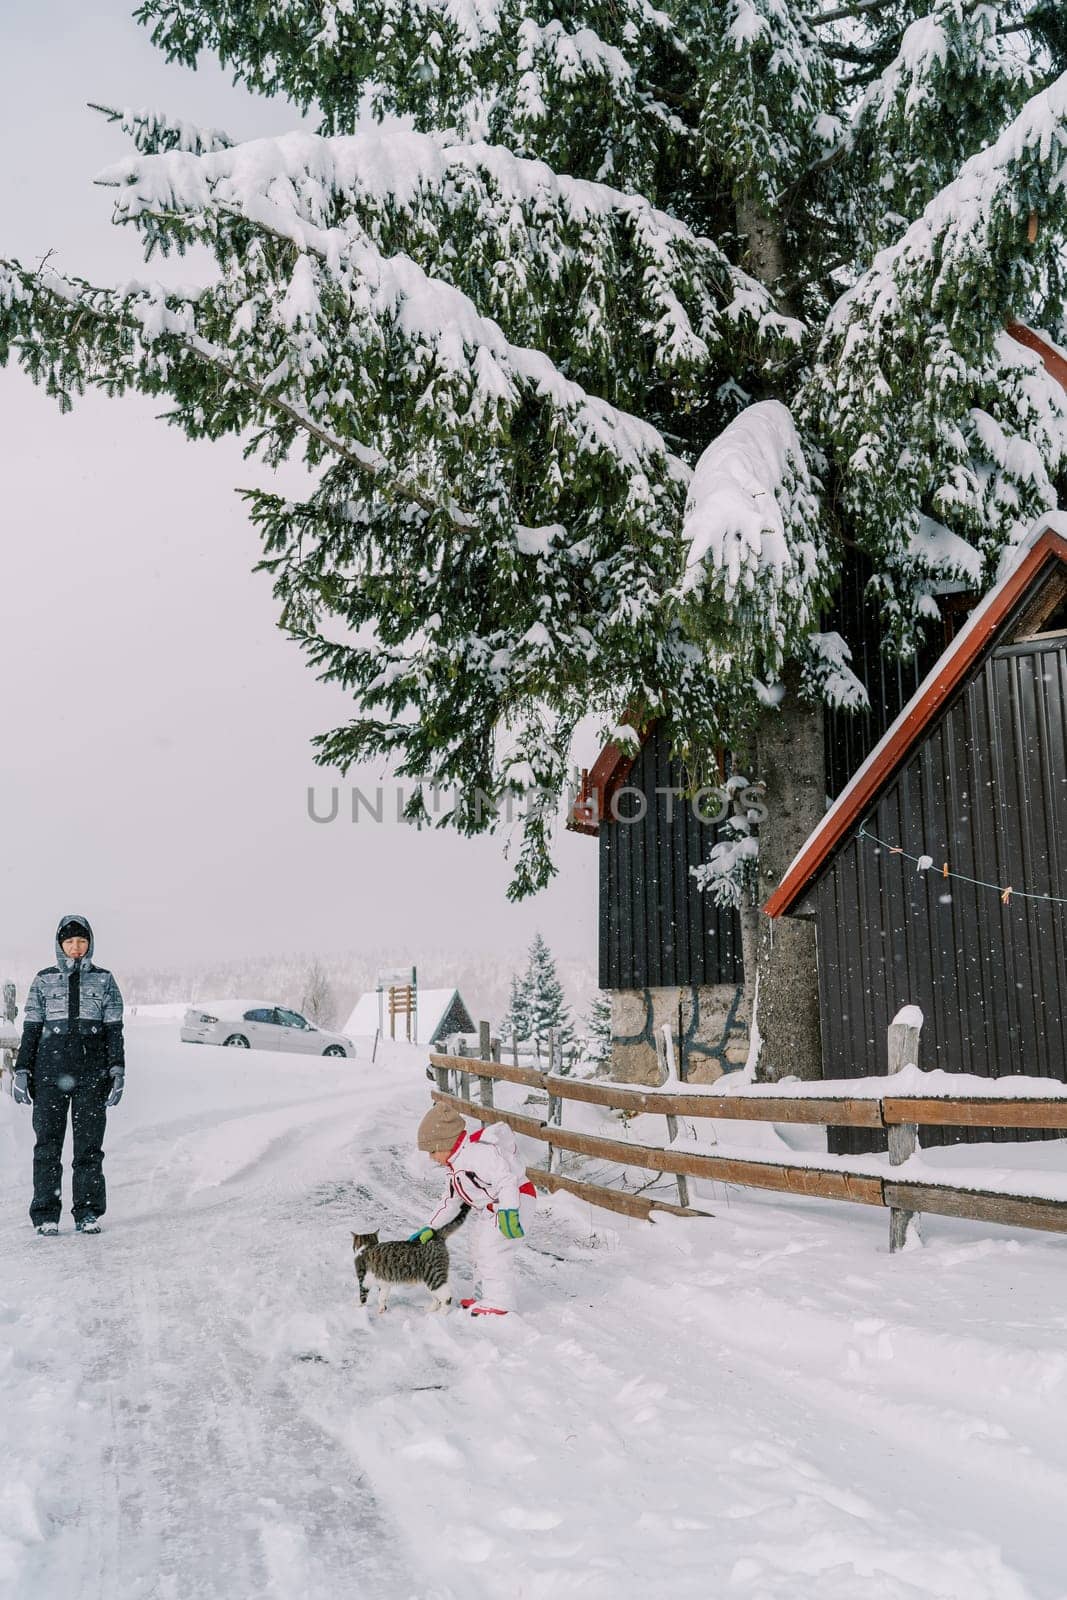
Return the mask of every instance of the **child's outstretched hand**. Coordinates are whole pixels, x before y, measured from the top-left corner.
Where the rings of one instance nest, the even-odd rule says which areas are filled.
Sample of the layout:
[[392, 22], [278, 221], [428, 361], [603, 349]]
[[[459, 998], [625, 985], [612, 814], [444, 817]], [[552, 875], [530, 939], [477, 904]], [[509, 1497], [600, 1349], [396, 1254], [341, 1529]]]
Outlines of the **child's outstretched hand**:
[[504, 1237], [510, 1239], [516, 1239], [524, 1236], [524, 1231], [522, 1227], [518, 1210], [513, 1208], [498, 1211], [498, 1225]]
[[408, 1242], [419, 1242], [424, 1244], [430, 1241], [434, 1237], [435, 1231], [432, 1227], [426, 1226], [410, 1234]]

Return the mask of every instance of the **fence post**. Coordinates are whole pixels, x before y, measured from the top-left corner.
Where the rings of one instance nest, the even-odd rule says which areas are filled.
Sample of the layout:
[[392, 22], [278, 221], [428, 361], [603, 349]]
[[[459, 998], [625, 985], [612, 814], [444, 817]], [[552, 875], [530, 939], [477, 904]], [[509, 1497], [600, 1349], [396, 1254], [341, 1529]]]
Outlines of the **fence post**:
[[[446, 1067], [434, 1066], [432, 1070], [437, 1089], [444, 1093], [450, 1093], [450, 1072]], [[449, 1054], [449, 1041], [446, 1037], [437, 1041], [437, 1053]]]
[[[906, 1066], [918, 1064], [919, 1040], [923, 1019], [922, 1011], [917, 1006], [906, 1006], [897, 1013], [888, 1029], [888, 1072], [891, 1076]], [[890, 1166], [898, 1166], [907, 1161], [916, 1150], [918, 1129], [916, 1124], [898, 1124], [887, 1128]], [[910, 1228], [921, 1241], [920, 1215], [908, 1210], [890, 1207], [890, 1252], [894, 1253], [903, 1248]]]
[[[470, 1095], [470, 1075], [458, 1068], [457, 1076], [459, 1095], [464, 1101], [469, 1101]], [[465, 1039], [461, 1038], [457, 1041], [456, 1054], [461, 1057], [466, 1056], [467, 1052]]]
[[[549, 1089], [546, 1119], [548, 1124], [562, 1125], [562, 1099], [553, 1095]], [[556, 1030], [551, 1026], [548, 1030], [548, 1073], [550, 1077], [555, 1073], [556, 1055]], [[550, 1172], [560, 1171], [562, 1163], [562, 1152], [549, 1142], [547, 1167]]]
[[[485, 1062], [497, 1059], [493, 1046], [499, 1047], [498, 1041], [492, 1040], [490, 1033], [490, 1025], [488, 1021], [479, 1021], [479, 1052], [481, 1060]], [[480, 1101], [483, 1107], [492, 1108], [494, 1103], [493, 1092], [493, 1079], [483, 1076], [480, 1080]]]
[[[665, 1070], [665, 1080], [668, 1084], [679, 1082], [679, 1077], [673, 1043], [673, 1038], [669, 1023], [664, 1023], [661, 1028], [662, 1048], [662, 1064]], [[689, 1200], [688, 1180], [685, 1174], [677, 1174], [676, 1181], [680, 1206], [688, 1208]], [[676, 1116], [668, 1114], [665, 1119], [667, 1124], [668, 1144], [672, 1145], [677, 1141], [678, 1125]]]

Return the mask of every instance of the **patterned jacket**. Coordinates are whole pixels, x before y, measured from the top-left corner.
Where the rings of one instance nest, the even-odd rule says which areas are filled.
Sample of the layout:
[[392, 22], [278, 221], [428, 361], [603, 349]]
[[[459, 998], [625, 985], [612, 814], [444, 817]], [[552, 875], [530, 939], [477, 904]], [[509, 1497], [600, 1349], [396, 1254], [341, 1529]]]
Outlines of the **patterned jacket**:
[[[124, 1070], [123, 1001], [112, 972], [94, 965], [92, 929], [83, 915], [76, 918], [90, 928], [89, 948], [85, 956], [75, 961], [64, 953], [56, 937], [56, 964], [38, 972], [31, 984], [26, 1002], [22, 1035], [15, 1071], [26, 1071], [32, 1084], [34, 1078], [63, 1075], [104, 1077]], [[59, 924], [72, 920], [68, 915]]]

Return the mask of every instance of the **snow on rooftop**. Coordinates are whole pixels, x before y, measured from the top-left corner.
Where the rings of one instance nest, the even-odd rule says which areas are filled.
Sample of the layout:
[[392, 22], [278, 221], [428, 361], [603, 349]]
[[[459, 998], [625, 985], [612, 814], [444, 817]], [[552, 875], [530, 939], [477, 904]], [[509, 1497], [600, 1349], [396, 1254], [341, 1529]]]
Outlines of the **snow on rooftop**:
[[[417, 989], [416, 1044], [430, 1044], [437, 1038], [453, 1001], [459, 996], [457, 988], [421, 989]], [[389, 1029], [388, 995], [375, 990], [365, 992], [359, 999], [348, 1018], [343, 1031], [349, 1038], [372, 1037], [380, 1026], [387, 1037]], [[406, 1017], [398, 1016], [395, 1020], [396, 1038], [406, 1037]]]

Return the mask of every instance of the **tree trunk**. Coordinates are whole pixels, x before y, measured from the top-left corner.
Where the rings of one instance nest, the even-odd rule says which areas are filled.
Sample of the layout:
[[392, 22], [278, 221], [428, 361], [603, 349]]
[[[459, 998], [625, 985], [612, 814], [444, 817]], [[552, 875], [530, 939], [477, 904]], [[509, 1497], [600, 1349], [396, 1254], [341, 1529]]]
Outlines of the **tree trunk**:
[[[786, 672], [786, 697], [778, 709], [763, 711], [757, 731], [754, 777], [766, 784], [767, 821], [761, 824], [757, 901], [761, 906], [780, 881], [796, 853], [824, 814], [826, 790], [822, 708], [802, 704], [797, 693], [798, 673]], [[758, 1017], [750, 1020], [750, 1030], [758, 1029], [757, 1079], [768, 1082], [790, 1074], [809, 1080], [822, 1076], [821, 1044], [814, 921], [785, 917], [774, 922], [755, 911], [755, 982], [746, 969], [746, 998], [758, 988]], [[794, 313], [785, 284], [785, 251], [780, 219], [767, 213], [753, 194], [741, 194], [736, 207], [738, 231], [747, 241], [745, 263], [748, 270], [771, 290], [784, 313]], [[743, 912], [742, 933], [745, 961], [749, 960], [752, 931], [747, 940]]]
[[755, 1011], [755, 994], [758, 952], [759, 925], [762, 919], [758, 905], [742, 904], [739, 914], [743, 971], [743, 984], [742, 1009], [744, 1021], [751, 1037]]
[[773, 292], [781, 310], [792, 316], [793, 308], [784, 287], [785, 263], [785, 252], [779, 219], [768, 215], [754, 197], [746, 194], [737, 200], [736, 210], [738, 231], [747, 241], [744, 264], [748, 272]]
[[[798, 675], [795, 669], [786, 676], [786, 696], [779, 708], [763, 712], [757, 734], [758, 772], [766, 787], [764, 801], [768, 814], [760, 829], [759, 898], [762, 904], [784, 876], [788, 866], [825, 811], [825, 767], [822, 708], [802, 704], [797, 693]], [[811, 1080], [822, 1076], [821, 1043], [814, 920], [788, 917], [773, 921], [760, 912], [757, 940], [758, 1026], [761, 1043], [756, 1076], [763, 1082], [789, 1075]]]

